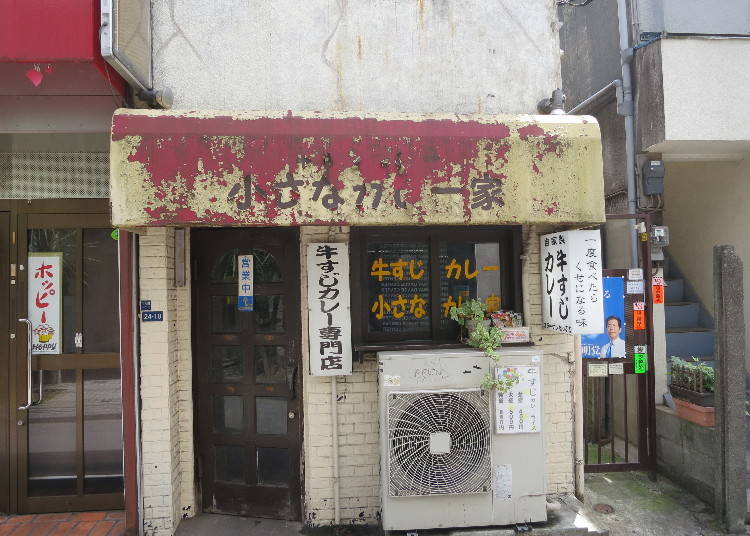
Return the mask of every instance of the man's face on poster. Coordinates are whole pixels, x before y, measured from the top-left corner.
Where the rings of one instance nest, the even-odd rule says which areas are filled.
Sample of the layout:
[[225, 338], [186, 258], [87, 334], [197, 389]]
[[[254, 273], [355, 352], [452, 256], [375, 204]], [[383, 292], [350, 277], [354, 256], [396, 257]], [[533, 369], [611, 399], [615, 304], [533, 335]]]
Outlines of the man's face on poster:
[[610, 318], [607, 322], [607, 333], [610, 339], [614, 341], [619, 337], [621, 330], [619, 323], [616, 319]]

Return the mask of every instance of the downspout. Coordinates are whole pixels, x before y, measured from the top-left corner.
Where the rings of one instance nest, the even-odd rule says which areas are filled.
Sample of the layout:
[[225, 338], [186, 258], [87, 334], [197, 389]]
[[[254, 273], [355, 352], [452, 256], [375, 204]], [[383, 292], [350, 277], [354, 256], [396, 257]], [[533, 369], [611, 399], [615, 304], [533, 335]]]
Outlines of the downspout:
[[[340, 487], [339, 464], [339, 438], [337, 405], [338, 401], [337, 384], [337, 376], [333, 375], [331, 378], [331, 415], [332, 437], [332, 460], [333, 482], [334, 518], [334, 525], [340, 525]], [[328, 242], [335, 242], [335, 226], [329, 226], [328, 231]]]
[[574, 344], [575, 373], [573, 394], [574, 410], [574, 477], [575, 495], [580, 501], [584, 501], [584, 419], [583, 396], [583, 371], [582, 356], [581, 335], [574, 335]]
[[338, 427], [337, 404], [338, 395], [337, 392], [337, 375], [331, 376], [331, 411], [332, 433], [332, 453], [334, 508], [334, 521], [335, 525], [340, 525], [340, 497], [339, 460]]
[[[636, 192], [635, 159], [634, 107], [631, 74], [631, 64], [633, 57], [633, 50], [630, 46], [626, 0], [617, 0], [618, 10], [619, 34], [622, 78], [622, 102], [618, 104], [618, 113], [624, 117], [625, 123], [626, 169], [627, 179], [628, 213], [633, 214], [637, 213]], [[635, 220], [628, 220], [629, 224], [630, 245], [631, 267], [638, 267], [638, 246]]]

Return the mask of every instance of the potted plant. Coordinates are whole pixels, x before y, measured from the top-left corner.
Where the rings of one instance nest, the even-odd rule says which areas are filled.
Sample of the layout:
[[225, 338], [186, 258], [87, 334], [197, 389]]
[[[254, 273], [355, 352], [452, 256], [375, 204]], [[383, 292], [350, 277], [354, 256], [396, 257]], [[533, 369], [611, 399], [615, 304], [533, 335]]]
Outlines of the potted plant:
[[704, 426], [714, 426], [714, 405], [715, 369], [693, 357], [692, 362], [673, 356], [671, 360], [671, 378], [670, 391], [675, 402], [677, 415], [686, 420]]
[[[486, 355], [497, 362], [499, 358], [495, 350], [501, 346], [504, 335], [502, 330], [491, 325], [491, 321], [487, 319], [486, 306], [481, 300], [471, 299], [464, 303], [459, 307], [452, 307], [449, 312], [451, 318], [467, 330], [468, 334], [465, 341], [468, 345], [483, 351]], [[512, 377], [497, 379], [489, 371], [480, 383], [483, 388], [496, 390], [503, 393], [508, 391], [519, 379]]]
[[469, 333], [473, 331], [477, 324], [490, 323], [486, 320], [487, 314], [487, 307], [485, 303], [477, 299], [471, 299], [464, 302], [459, 307], [451, 307], [449, 311], [450, 318], [466, 329]]

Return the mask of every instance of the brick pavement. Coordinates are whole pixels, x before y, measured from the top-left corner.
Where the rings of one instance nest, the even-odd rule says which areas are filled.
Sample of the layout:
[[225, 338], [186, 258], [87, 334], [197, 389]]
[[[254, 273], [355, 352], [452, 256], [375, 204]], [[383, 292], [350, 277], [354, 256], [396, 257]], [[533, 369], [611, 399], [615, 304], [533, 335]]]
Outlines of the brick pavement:
[[0, 516], [0, 536], [56, 536], [60, 535], [91, 536], [119, 536], [125, 534], [125, 514], [121, 511], [112, 511], [110, 512], [87, 512], [57, 513], [30, 515]]

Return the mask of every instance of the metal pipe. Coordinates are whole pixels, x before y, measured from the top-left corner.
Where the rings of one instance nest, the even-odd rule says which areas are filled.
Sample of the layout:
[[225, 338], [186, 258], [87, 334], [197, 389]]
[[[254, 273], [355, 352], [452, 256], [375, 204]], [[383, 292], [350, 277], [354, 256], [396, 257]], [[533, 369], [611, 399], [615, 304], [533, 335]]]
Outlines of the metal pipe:
[[340, 493], [339, 470], [338, 420], [337, 413], [337, 376], [331, 376], [331, 413], [332, 435], [332, 455], [333, 477], [334, 511], [334, 522], [336, 525], [340, 524]]
[[618, 79], [611, 82], [581, 102], [569, 111], [566, 113], [571, 114], [575, 114], [580, 111], [586, 108], [590, 104], [594, 102], [598, 99], [608, 91], [614, 87], [618, 87], [622, 85], [622, 81]]
[[[636, 195], [635, 160], [634, 108], [631, 75], [631, 65], [633, 54], [630, 44], [626, 0], [617, 0], [619, 29], [619, 37], [621, 57], [622, 89], [623, 101], [618, 113], [624, 116], [625, 122], [626, 165], [628, 200], [628, 213], [635, 214], [637, 210]], [[638, 245], [635, 224], [635, 220], [629, 220], [631, 267], [638, 267]]]
[[573, 397], [574, 407], [574, 453], [575, 495], [579, 500], [583, 501], [584, 497], [584, 434], [583, 383], [583, 372], [581, 335], [574, 335], [574, 348], [575, 370]]

